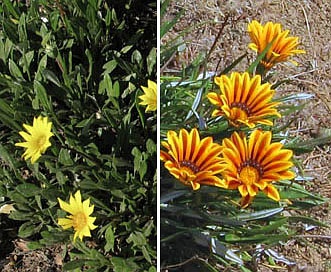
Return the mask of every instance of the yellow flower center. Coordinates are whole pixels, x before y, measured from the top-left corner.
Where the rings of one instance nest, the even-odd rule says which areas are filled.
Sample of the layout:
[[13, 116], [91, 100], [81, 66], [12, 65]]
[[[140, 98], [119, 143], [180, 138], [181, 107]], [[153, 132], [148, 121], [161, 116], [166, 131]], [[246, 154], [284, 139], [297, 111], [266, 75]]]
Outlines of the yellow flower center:
[[73, 216], [72, 221], [73, 219], [73, 226], [75, 230], [80, 230], [84, 228], [86, 226], [87, 222], [87, 218], [85, 214], [86, 213], [80, 212], [74, 215]]
[[263, 167], [257, 162], [253, 160], [250, 159], [242, 163], [238, 169], [239, 177], [242, 182], [247, 185], [251, 185], [257, 183], [262, 176], [264, 172]]
[[45, 135], [40, 135], [36, 140], [36, 144], [39, 148], [43, 146], [44, 146], [45, 142], [46, 144], [46, 139]]
[[248, 185], [252, 185], [259, 181], [259, 173], [257, 169], [253, 167], [249, 166], [248, 166], [246, 167], [245, 167], [241, 170], [239, 175], [240, 179], [244, 184]]

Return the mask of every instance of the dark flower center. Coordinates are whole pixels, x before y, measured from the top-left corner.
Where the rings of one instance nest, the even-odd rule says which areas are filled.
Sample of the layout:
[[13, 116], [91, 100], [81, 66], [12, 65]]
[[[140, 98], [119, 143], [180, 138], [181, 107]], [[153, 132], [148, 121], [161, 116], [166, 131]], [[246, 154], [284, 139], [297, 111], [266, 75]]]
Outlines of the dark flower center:
[[235, 107], [240, 109], [246, 113], [248, 117], [249, 116], [251, 115], [251, 111], [249, 107], [244, 103], [240, 102], [233, 102], [230, 106], [231, 108], [235, 108]]
[[262, 166], [257, 162], [255, 160], [249, 159], [248, 160], [241, 163], [237, 170], [239, 174], [240, 174], [240, 173], [243, 169], [243, 168], [247, 167], [251, 167], [255, 168], [258, 172], [260, 177], [263, 176], [264, 170]]
[[182, 167], [186, 167], [190, 169], [194, 174], [200, 171], [200, 168], [194, 164], [194, 163], [190, 161], [185, 160], [180, 162], [179, 161], [179, 165]]

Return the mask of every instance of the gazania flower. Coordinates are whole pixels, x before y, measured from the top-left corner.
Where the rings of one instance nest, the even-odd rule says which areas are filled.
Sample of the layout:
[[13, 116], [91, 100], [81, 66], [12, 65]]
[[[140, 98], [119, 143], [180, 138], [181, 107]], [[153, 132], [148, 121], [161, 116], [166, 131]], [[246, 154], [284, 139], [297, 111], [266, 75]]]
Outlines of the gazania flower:
[[51, 131], [52, 123], [48, 121], [47, 117], [38, 116], [38, 118], [34, 118], [33, 122], [33, 126], [28, 125], [23, 123], [23, 126], [27, 132], [21, 131], [18, 133], [27, 141], [25, 142], [16, 143], [15, 146], [25, 147], [26, 149], [22, 156], [26, 160], [31, 159], [31, 163], [36, 162], [41, 155], [45, 152], [47, 148], [51, 146], [49, 139], [54, 135]]
[[139, 104], [142, 105], [147, 105], [145, 112], [151, 111], [155, 111], [157, 108], [157, 87], [156, 83], [150, 80], [148, 80], [148, 87], [141, 86], [145, 94], [138, 97], [142, 100]]
[[[294, 37], [288, 36], [289, 30], [282, 31], [282, 26], [278, 23], [267, 22], [264, 26], [255, 20], [253, 20], [248, 26], [248, 30], [252, 43], [249, 44], [249, 48], [250, 48], [259, 54], [264, 50], [269, 43], [273, 41], [271, 46], [261, 63], [266, 69], [269, 69], [277, 63], [286, 61], [290, 57], [296, 54], [305, 53], [305, 51], [303, 50], [296, 49], [299, 44], [298, 37]], [[297, 62], [292, 62], [295, 64]]]
[[244, 135], [240, 135], [236, 132], [232, 135], [230, 139], [227, 138], [222, 141], [223, 148], [223, 158], [228, 167], [222, 172], [228, 189], [238, 189], [242, 197], [241, 204], [244, 208], [249, 204], [260, 190], [264, 192], [268, 197], [276, 201], [280, 200], [279, 194], [276, 188], [272, 183], [281, 180], [289, 180], [294, 178], [295, 174], [288, 169], [294, 165], [290, 160], [292, 156], [292, 150], [282, 149], [283, 145], [279, 142], [271, 143], [272, 135], [271, 131], [263, 132], [260, 130], [254, 130], [250, 136], [248, 141]]
[[219, 77], [215, 77], [215, 82], [220, 88], [220, 93], [210, 92], [207, 96], [210, 102], [218, 107], [217, 109], [213, 111], [212, 116], [224, 116], [229, 120], [230, 124], [237, 127], [240, 126], [245, 125], [252, 128], [258, 123], [268, 125], [273, 125], [273, 122], [267, 118], [274, 116], [280, 117], [281, 116], [275, 107], [279, 103], [271, 102], [274, 92], [271, 88], [271, 84], [267, 83], [261, 84], [261, 75], [256, 75], [251, 78], [249, 74], [246, 72], [242, 74], [235, 72], [230, 75], [230, 77], [223, 75]]
[[178, 136], [175, 131], [168, 131], [167, 136], [168, 142], [164, 141], [160, 144], [168, 150], [166, 151], [161, 150], [160, 158], [164, 163], [165, 168], [167, 168], [172, 175], [178, 179], [184, 184], [190, 186], [195, 190], [199, 189], [201, 184], [206, 185], [211, 185], [220, 187], [224, 187], [224, 181], [217, 176], [219, 174], [223, 171], [224, 167], [221, 157], [222, 147], [218, 144], [213, 142], [212, 137], [207, 137], [201, 140], [197, 129], [192, 129], [190, 133], [183, 129], [181, 129]]
[[93, 213], [94, 208], [94, 204], [90, 206], [90, 199], [86, 199], [83, 203], [81, 199], [81, 194], [78, 189], [73, 198], [72, 194], [70, 197], [69, 203], [64, 202], [59, 197], [58, 199], [61, 209], [71, 214], [64, 218], [59, 218], [58, 223], [63, 229], [67, 229], [73, 227], [75, 231], [74, 237], [74, 241], [78, 237], [82, 240], [84, 236], [90, 237], [91, 235], [90, 231], [98, 227], [93, 224], [97, 217], [93, 217], [89, 216]]

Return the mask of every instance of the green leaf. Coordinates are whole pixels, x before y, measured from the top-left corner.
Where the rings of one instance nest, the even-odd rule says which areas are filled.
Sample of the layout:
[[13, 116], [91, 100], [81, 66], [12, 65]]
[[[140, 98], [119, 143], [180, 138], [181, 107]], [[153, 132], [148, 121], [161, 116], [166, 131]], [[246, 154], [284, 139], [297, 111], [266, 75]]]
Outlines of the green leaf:
[[93, 114], [87, 119], [85, 119], [81, 121], [77, 124], [74, 126], [80, 128], [90, 127], [91, 125], [95, 120], [95, 115]]
[[131, 57], [131, 62], [133, 63], [140, 64], [142, 60], [142, 56], [140, 52], [138, 50], [134, 50]]
[[0, 156], [2, 161], [5, 162], [16, 174], [16, 163], [17, 163], [12, 156], [13, 155], [9, 153], [1, 143], [0, 146]]
[[[30, 220], [34, 213], [30, 212], [23, 212], [15, 210], [11, 212], [8, 217], [11, 219], [16, 220], [21, 220], [23, 221]], [[28, 202], [24, 202], [25, 204]]]
[[52, 105], [48, 96], [46, 90], [42, 84], [39, 81], [35, 80], [34, 81], [34, 87], [36, 95], [36, 98], [38, 98], [41, 104], [48, 112], [53, 112]]
[[320, 221], [317, 219], [312, 218], [307, 216], [301, 216], [297, 215], [299, 216], [292, 216], [288, 217], [289, 221], [292, 222], [299, 223], [297, 222], [304, 223], [316, 226], [327, 227], [325, 228], [329, 227], [329, 225]]
[[236, 219], [245, 221], [254, 220], [260, 219], [272, 216], [279, 213], [283, 211], [283, 209], [281, 206], [280, 208], [268, 209], [260, 211], [249, 213], [245, 214], [247, 213], [240, 214], [234, 217]]
[[26, 238], [36, 233], [38, 233], [42, 226], [42, 224], [40, 224], [37, 226], [33, 224], [30, 222], [24, 222], [20, 227], [18, 231], [18, 236], [22, 238]]
[[149, 54], [146, 59], [147, 65], [147, 70], [149, 75], [152, 75], [153, 71], [153, 67], [155, 66], [157, 58], [156, 53], [157, 55], [157, 51], [155, 47], [153, 48], [152, 48], [150, 52], [149, 53]]
[[[7, 60], [12, 51], [12, 50], [14, 46], [13, 42], [9, 39], [7, 38], [5, 42], [4, 50], [5, 56], [4, 55], [5, 59], [6, 60]], [[5, 62], [6, 64], [6, 61]]]
[[[54, 72], [50, 70], [46, 69], [44, 69], [43, 72], [42, 72], [45, 78], [53, 83], [58, 87], [60, 87], [62, 86], [60, 81]], [[38, 70], [46, 67], [47, 61], [47, 55], [45, 55], [42, 59], [42, 61], [44, 61], [43, 65], [40, 69], [39, 67]]]
[[127, 198], [125, 194], [122, 190], [115, 189], [111, 189], [110, 191], [112, 195], [117, 197], [121, 199], [125, 199]]
[[30, 197], [34, 196], [40, 192], [41, 190], [41, 188], [33, 184], [29, 183], [24, 183], [16, 186], [16, 190], [26, 197]]
[[7, 191], [5, 186], [1, 184], [0, 185], [0, 198], [5, 197], [7, 195]]
[[275, 39], [273, 39], [257, 57], [255, 61], [247, 68], [247, 71], [249, 74], [253, 74], [254, 71], [260, 63], [261, 61], [265, 56], [267, 52], [268, 52], [272, 45]]
[[113, 225], [109, 225], [107, 229], [106, 230], [105, 234], [106, 244], [105, 243], [104, 249], [106, 252], [113, 251], [114, 247], [115, 237], [114, 232], [112, 226]]
[[100, 189], [97, 183], [93, 181], [85, 179], [80, 182], [80, 187], [83, 189]]
[[311, 139], [309, 139], [305, 141], [298, 142], [285, 144], [284, 148], [285, 147], [291, 149], [298, 152], [303, 151], [306, 153], [311, 151], [313, 150], [315, 146], [329, 144], [331, 143], [331, 136], [329, 135], [325, 136], [322, 136], [317, 138]]
[[134, 272], [138, 271], [139, 267], [134, 261], [133, 258], [126, 258], [116, 257], [112, 257], [111, 260], [111, 262], [113, 265], [114, 272]]
[[142, 232], [136, 231], [132, 233], [131, 233], [129, 237], [125, 240], [129, 243], [133, 243], [134, 246], [143, 246], [147, 244], [146, 238], [143, 234]]
[[251, 270], [243, 266], [241, 266], [240, 269], [244, 272], [253, 272]]
[[19, 43], [19, 39], [17, 29], [17, 25], [12, 22], [14, 21], [6, 20], [2, 20], [4, 33], [5, 33], [12, 42], [16, 44]]
[[30, 65], [32, 60], [34, 56], [34, 51], [30, 51], [28, 52], [22, 56], [22, 59], [20, 60], [20, 64], [23, 68], [23, 71], [24, 73], [29, 72]]
[[170, 3], [171, 0], [163, 0], [165, 1], [161, 2], [160, 15], [161, 19], [163, 17], [168, 9], [168, 7]]
[[103, 66], [104, 71], [105, 69], [104, 74], [111, 74], [111, 73], [117, 66], [117, 62], [116, 60], [113, 60], [109, 61], [103, 65]]
[[68, 232], [64, 231], [61, 231], [57, 229], [53, 229], [49, 226], [47, 227], [51, 230], [47, 231], [41, 231], [41, 235], [43, 238], [40, 242], [46, 245], [50, 245], [56, 243], [63, 243], [68, 241]]
[[151, 266], [148, 271], [149, 272], [157, 272], [156, 267], [155, 266]]
[[154, 222], [153, 220], [149, 220], [145, 225], [143, 229], [143, 233], [145, 237], [149, 237], [150, 236], [152, 232], [155, 227]]
[[64, 185], [65, 184], [67, 179], [65, 175], [64, 175], [62, 171], [59, 170], [55, 172], [56, 176], [56, 178], [58, 182], [60, 185]]
[[5, 7], [10, 13], [14, 18], [18, 20], [20, 17], [19, 13], [18, 12], [14, 7], [12, 4], [13, 3], [9, 0], [3, 0], [3, 2], [5, 5]]
[[120, 52], [124, 54], [128, 52], [133, 46], [134, 45], [128, 45], [124, 47], [123, 47]]
[[58, 10], [56, 10], [50, 14], [49, 19], [50, 17], [50, 22], [52, 29], [56, 31], [58, 27], [59, 17], [60, 19], [60, 14]]
[[115, 9], [113, 8], [111, 11], [111, 18], [114, 23], [114, 24], [116, 27], [119, 23], [116, 13]]
[[120, 94], [120, 86], [118, 81], [116, 81], [113, 85], [111, 90], [110, 91], [110, 95], [114, 97], [118, 98]]
[[89, 66], [88, 72], [89, 70], [88, 76], [86, 80], [88, 82], [89, 80], [92, 75], [93, 69], [93, 57], [91, 51], [88, 49], [85, 50], [85, 55], [87, 56], [89, 65], [88, 68]]
[[145, 158], [146, 153], [141, 153], [141, 151], [136, 147], [134, 147], [131, 152], [134, 157], [134, 170], [139, 173], [140, 178], [141, 182], [147, 171], [147, 164]]
[[162, 194], [160, 199], [160, 203], [166, 203], [173, 200], [186, 194], [187, 194], [187, 190], [176, 190], [165, 194]]
[[74, 163], [73, 160], [72, 160], [68, 150], [63, 148], [60, 149], [62, 150], [60, 150], [58, 158], [59, 162], [60, 163], [66, 166], [70, 166], [75, 164]]
[[44, 247], [40, 242], [36, 241], [31, 241], [27, 243], [27, 247], [31, 250], [33, 250], [40, 249]]
[[5, 63], [7, 62], [6, 57], [4, 43], [2, 39], [0, 39], [0, 59]]
[[0, 100], [0, 110], [4, 112], [6, 114], [11, 117], [14, 115], [14, 112], [10, 105], [5, 101], [7, 100], [1, 99]]
[[22, 13], [19, 19], [18, 29], [19, 39], [22, 44], [24, 49], [26, 48], [27, 44], [27, 39], [26, 22], [26, 14], [24, 13]]
[[109, 74], [105, 74], [103, 79], [99, 84], [99, 88], [98, 93], [100, 94], [104, 94], [105, 90], [108, 96], [108, 97], [112, 97], [112, 82], [111, 78]]
[[[0, 119], [2, 123], [12, 129], [17, 131], [21, 130], [21, 126], [17, 124], [17, 123], [14, 118], [8, 115], [1, 112], [1, 108], [0, 110]], [[0, 106], [1, 107], [1, 104]]]
[[142, 246], [142, 252], [145, 259], [150, 263], [152, 263], [150, 255], [148, 251], [147, 250], [146, 246]]
[[111, 12], [108, 8], [107, 11], [105, 19], [106, 24], [107, 28], [109, 27], [112, 21], [112, 17]]
[[147, 138], [146, 144], [146, 148], [148, 153], [152, 155], [153, 154], [156, 152], [156, 145], [153, 140], [149, 138], [148, 140]]
[[38, 68], [35, 76], [35, 80], [41, 81], [42, 79], [42, 75], [47, 65], [47, 55], [45, 54], [39, 61]]
[[9, 59], [9, 63], [8, 65], [10, 73], [13, 77], [18, 78], [22, 78], [23, 80], [23, 75], [20, 69], [19, 68], [12, 59]]
[[80, 268], [85, 265], [86, 261], [87, 260], [81, 259], [76, 260], [70, 261], [64, 264], [63, 266], [63, 270], [66, 271], [74, 270], [78, 268]]
[[253, 243], [268, 243], [268, 244], [277, 242], [281, 241], [285, 241], [289, 239], [290, 235], [288, 234], [276, 234], [270, 235], [260, 234], [249, 236], [241, 237], [237, 235], [233, 234], [226, 234], [225, 237], [225, 241], [230, 242], [234, 242], [234, 243], [238, 242]]

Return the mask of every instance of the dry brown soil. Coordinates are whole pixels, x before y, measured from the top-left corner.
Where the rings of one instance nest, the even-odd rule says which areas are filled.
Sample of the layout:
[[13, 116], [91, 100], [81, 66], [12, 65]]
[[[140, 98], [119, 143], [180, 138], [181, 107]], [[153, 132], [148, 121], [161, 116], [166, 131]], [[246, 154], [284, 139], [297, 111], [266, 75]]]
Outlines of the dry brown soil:
[[[282, 23], [283, 29], [289, 29], [291, 35], [298, 36], [301, 42], [300, 49], [305, 49], [306, 53], [294, 58], [300, 65], [279, 64], [276, 68], [274, 78], [288, 76], [294, 76], [290, 84], [276, 90], [281, 94], [298, 93], [302, 92], [313, 94], [314, 98], [309, 100], [303, 111], [292, 117], [294, 121], [291, 127], [291, 133], [299, 135], [304, 139], [314, 138], [331, 134], [331, 94], [331, 2], [319, 0], [311, 1], [307, 0], [283, 1], [258, 0], [254, 1], [181, 0], [172, 2], [163, 20], [170, 20], [183, 8], [187, 11], [175, 26], [163, 39], [160, 43], [165, 43], [178, 35], [182, 30], [204, 22], [209, 22], [199, 27], [195, 27], [184, 36], [186, 47], [180, 54], [174, 55], [172, 59], [161, 71], [170, 73], [178, 71], [183, 64], [190, 63], [199, 53], [208, 52], [213, 44], [226, 17], [229, 16], [229, 20], [224, 29], [209, 62], [208, 70], [215, 71], [215, 66], [223, 67], [233, 62], [234, 58], [248, 51], [250, 56], [236, 69], [243, 71], [255, 55], [247, 49], [247, 45], [250, 41], [247, 32], [247, 23], [254, 19], [264, 23], [270, 21]], [[256, 271], [303, 271], [324, 272], [331, 271], [331, 228], [316, 228], [309, 231], [302, 231], [303, 238], [292, 240], [274, 249], [296, 264], [291, 266], [277, 264], [279, 268], [270, 266], [267, 261], [263, 261], [256, 267]], [[296, 158], [302, 161], [306, 175], [315, 178], [305, 186], [311, 192], [318, 193], [327, 198], [331, 198], [331, 158], [330, 141], [328, 143], [318, 146], [310, 153]], [[325, 205], [303, 212], [321, 220], [329, 226], [331, 222], [331, 206], [329, 200]]]

